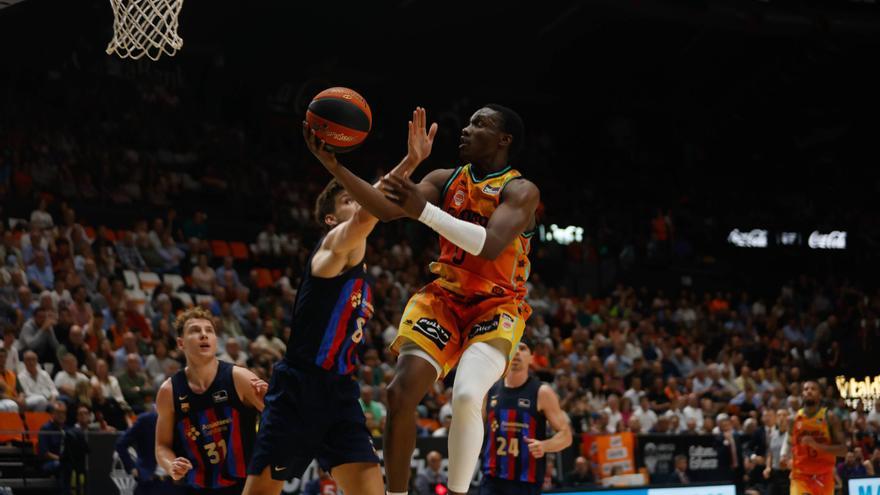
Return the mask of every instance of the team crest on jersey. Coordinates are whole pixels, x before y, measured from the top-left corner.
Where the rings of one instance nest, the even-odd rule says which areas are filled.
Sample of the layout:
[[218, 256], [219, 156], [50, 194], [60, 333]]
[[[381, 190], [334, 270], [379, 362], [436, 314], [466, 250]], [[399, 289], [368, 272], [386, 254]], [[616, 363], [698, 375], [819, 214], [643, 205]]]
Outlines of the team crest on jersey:
[[193, 426], [191, 426], [187, 432], [187, 437], [191, 440], [195, 440], [200, 436], [200, 432]]
[[501, 190], [500, 186], [497, 187], [490, 184], [486, 184], [482, 190], [485, 193], [490, 195], [494, 195], [498, 194]]
[[520, 398], [518, 400], [518, 406], [524, 408], [529, 408], [531, 407], [531, 403], [530, 399]]
[[181, 410], [183, 413], [187, 413], [188, 412], [190, 407], [188, 402], [181, 402], [180, 405]]
[[453, 203], [457, 206], [461, 206], [464, 202], [466, 198], [465, 192], [460, 189], [455, 192], [455, 193], [453, 197]]
[[214, 403], [218, 403], [227, 401], [228, 399], [228, 395], [226, 390], [221, 390], [216, 392], [215, 392], [212, 396]]
[[497, 404], [498, 401], [497, 396], [493, 396], [490, 398], [490, 402], [489, 406], [494, 408]]
[[493, 432], [498, 430], [499, 428], [499, 424], [497, 420], [493, 420], [492, 424], [491, 425], [491, 429]]

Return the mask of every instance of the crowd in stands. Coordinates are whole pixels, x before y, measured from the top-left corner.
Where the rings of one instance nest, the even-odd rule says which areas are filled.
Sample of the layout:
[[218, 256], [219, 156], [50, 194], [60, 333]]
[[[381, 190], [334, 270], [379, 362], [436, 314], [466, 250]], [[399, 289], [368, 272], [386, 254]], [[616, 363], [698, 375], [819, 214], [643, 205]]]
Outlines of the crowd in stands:
[[[0, 281], [3, 345], [0, 349], [0, 408], [5, 411], [46, 410], [52, 404], [63, 404], [68, 424], [75, 424], [81, 411], [90, 430], [126, 430], [133, 415], [149, 410], [159, 384], [182, 366], [172, 323], [176, 312], [189, 303], [202, 305], [217, 317], [220, 358], [250, 368], [266, 380], [286, 349], [299, 276], [311, 247], [297, 238], [284, 238], [269, 226], [251, 243], [249, 261], [213, 256], [199, 212], [176, 230], [162, 218], [138, 221], [111, 242], [106, 228], [78, 220], [71, 207], [48, 194], [41, 197], [30, 218], [10, 229], [10, 218], [3, 218]], [[703, 293], [687, 290], [675, 293], [618, 285], [609, 294], [576, 296], [546, 285], [536, 273], [529, 282], [529, 302], [535, 310], [525, 332], [535, 343], [533, 371], [556, 390], [577, 434], [628, 431], [639, 433], [699, 433], [729, 438], [736, 449], [730, 466], [753, 484], [762, 485], [767, 451], [800, 404], [799, 385], [807, 378], [822, 376], [842, 364], [840, 338], [853, 332], [866, 335], [880, 330], [880, 295], [850, 285], [825, 283], [805, 276], [784, 285], [773, 298], [757, 297], [747, 292]], [[405, 237], [372, 236], [365, 259], [375, 280], [375, 316], [366, 335], [358, 374], [362, 387], [362, 402], [371, 431], [381, 436], [386, 412], [385, 388], [393, 376], [393, 357], [387, 350], [408, 297], [429, 279], [424, 266], [436, 253], [431, 249], [415, 251]], [[867, 414], [849, 409], [830, 384], [823, 381], [828, 404], [843, 420], [851, 452], [839, 470], [842, 478], [880, 467], [880, 409]], [[419, 407], [419, 436], [445, 436], [451, 416], [449, 380], [437, 383]], [[163, 275], [183, 274], [184, 284], [159, 283], [141, 302], [123, 273], [150, 271]], [[260, 282], [255, 263], [273, 259], [286, 268], [269, 283]], [[549, 483], [563, 484], [570, 473], [556, 473]], [[778, 469], [778, 454], [770, 457]]]

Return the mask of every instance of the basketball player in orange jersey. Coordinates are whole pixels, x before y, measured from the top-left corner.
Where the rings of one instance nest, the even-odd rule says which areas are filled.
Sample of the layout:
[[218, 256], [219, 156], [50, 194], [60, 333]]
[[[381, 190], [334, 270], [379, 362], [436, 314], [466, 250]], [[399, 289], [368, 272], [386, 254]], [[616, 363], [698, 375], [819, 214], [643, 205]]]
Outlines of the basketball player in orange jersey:
[[[528, 257], [540, 190], [510, 165], [510, 160], [523, 145], [523, 121], [514, 111], [499, 105], [486, 105], [473, 114], [468, 125], [462, 130], [459, 151], [465, 166], [431, 171], [417, 185], [405, 174], [390, 174], [383, 179], [379, 191], [333, 160], [321, 161], [358, 203], [385, 222], [405, 215], [422, 222], [440, 234], [441, 257], [429, 269], [439, 277], [412, 296], [405, 309], [392, 350], [399, 353], [395, 376], [388, 388], [389, 407], [384, 442], [388, 494], [406, 494], [408, 486], [411, 456], [415, 445], [415, 409], [433, 382], [458, 366], [452, 397], [453, 417], [449, 435], [449, 490], [455, 494], [467, 493], [483, 442], [482, 408], [487, 392], [502, 376], [519, 341], [531, 309], [525, 302], [525, 284], [530, 268]], [[424, 128], [424, 110], [417, 117]]]
[[789, 444], [784, 447], [782, 456], [789, 447], [792, 452], [791, 490], [790, 495], [834, 495], [834, 472], [836, 458], [845, 456], [847, 450], [840, 420], [836, 415], [820, 404], [822, 394], [818, 382], [808, 381], [803, 384], [802, 396], [804, 407], [797, 412], [790, 429]]

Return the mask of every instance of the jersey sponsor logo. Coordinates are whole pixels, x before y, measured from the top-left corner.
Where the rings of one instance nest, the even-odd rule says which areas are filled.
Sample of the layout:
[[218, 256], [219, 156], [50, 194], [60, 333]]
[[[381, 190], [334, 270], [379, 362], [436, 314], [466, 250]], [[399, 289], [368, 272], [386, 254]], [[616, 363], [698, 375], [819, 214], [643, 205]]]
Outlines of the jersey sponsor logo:
[[483, 187], [482, 191], [487, 194], [491, 195], [495, 195], [499, 193], [501, 191], [501, 187], [499, 186], [493, 186], [490, 184], [488, 184]]
[[529, 408], [531, 407], [531, 403], [530, 399], [520, 398], [518, 400], [518, 406], [522, 408]]
[[501, 320], [501, 325], [502, 329], [509, 331], [513, 330], [515, 323], [515, 318], [505, 313], [500, 314]]
[[493, 331], [497, 329], [499, 324], [499, 317], [497, 314], [494, 318], [481, 322], [477, 323], [473, 326], [471, 331], [468, 338], [473, 338]]
[[228, 400], [228, 395], [226, 390], [220, 390], [216, 392], [212, 395], [212, 396], [214, 403], [217, 403], [224, 402]]
[[486, 227], [488, 223], [489, 218], [471, 210], [463, 210], [458, 214], [458, 218], [464, 221]]
[[421, 318], [413, 325], [413, 329], [421, 333], [434, 342], [440, 350], [443, 350], [449, 341], [451, 334], [434, 319]]
[[461, 206], [464, 202], [466, 198], [465, 192], [460, 189], [455, 192], [455, 193], [453, 197], [453, 203], [457, 206]]

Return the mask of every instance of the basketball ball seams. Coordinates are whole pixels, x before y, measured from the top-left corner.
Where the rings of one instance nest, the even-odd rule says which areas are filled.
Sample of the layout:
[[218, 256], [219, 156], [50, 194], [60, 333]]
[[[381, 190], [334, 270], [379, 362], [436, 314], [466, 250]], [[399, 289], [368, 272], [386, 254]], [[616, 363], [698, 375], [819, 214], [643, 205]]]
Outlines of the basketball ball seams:
[[350, 151], [358, 147], [366, 138], [371, 128], [372, 116], [369, 106], [364, 98], [354, 90], [342, 87], [332, 87], [320, 92], [309, 104], [306, 114], [306, 121], [317, 137], [325, 142], [326, 150], [339, 153]]

